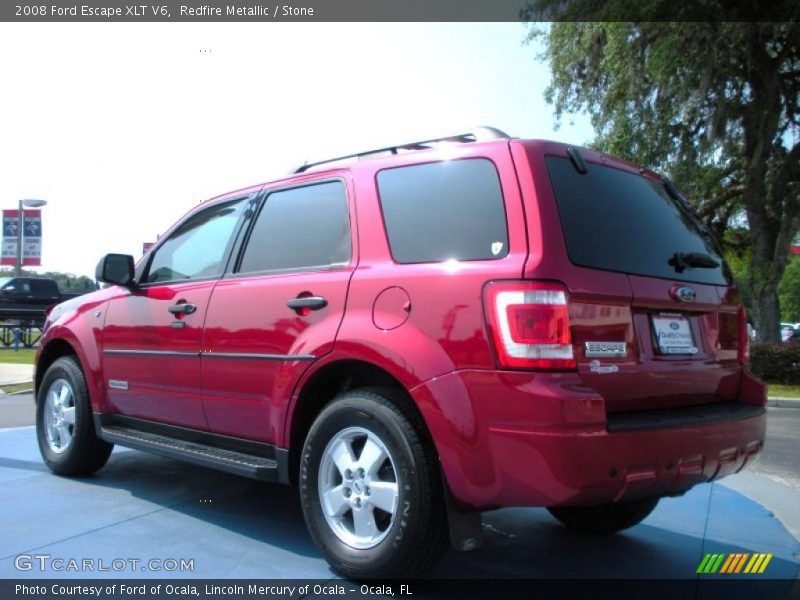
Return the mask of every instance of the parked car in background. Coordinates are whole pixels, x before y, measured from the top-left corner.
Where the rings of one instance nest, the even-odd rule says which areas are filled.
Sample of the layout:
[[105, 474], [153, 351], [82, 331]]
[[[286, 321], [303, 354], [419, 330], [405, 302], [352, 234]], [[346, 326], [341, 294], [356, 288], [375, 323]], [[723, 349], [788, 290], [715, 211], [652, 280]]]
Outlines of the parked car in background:
[[480, 511], [513, 506], [544, 506], [566, 526], [583, 532], [610, 533], [639, 524], [661, 499], [742, 470], [762, 448], [765, 432], [765, 385], [748, 371], [748, 339], [744, 307], [712, 238], [671, 183], [654, 173], [608, 155], [555, 142], [511, 139], [495, 129], [373, 150], [304, 166], [282, 179], [225, 194], [199, 205], [168, 231], [136, 266], [131, 256], [109, 254], [99, 262], [96, 277], [112, 286], [56, 307], [49, 315], [36, 361], [37, 440], [47, 466], [62, 475], [84, 475], [102, 468], [116, 443], [263, 480], [298, 485], [307, 526], [318, 549], [338, 572], [351, 577], [396, 577], [417, 573], [434, 565], [449, 543], [461, 550], [476, 547], [481, 536]]
[[43, 323], [47, 309], [61, 302], [80, 296], [82, 293], [65, 293], [61, 292], [55, 279], [48, 278], [20, 277], [1, 277], [0, 282], [0, 319], [8, 319]]
[[792, 340], [796, 334], [800, 335], [800, 324], [794, 323], [783, 322], [780, 324], [781, 330], [781, 341], [786, 342]]
[[788, 332], [783, 340], [786, 343], [795, 343], [800, 342], [800, 328], [795, 328], [788, 331]]

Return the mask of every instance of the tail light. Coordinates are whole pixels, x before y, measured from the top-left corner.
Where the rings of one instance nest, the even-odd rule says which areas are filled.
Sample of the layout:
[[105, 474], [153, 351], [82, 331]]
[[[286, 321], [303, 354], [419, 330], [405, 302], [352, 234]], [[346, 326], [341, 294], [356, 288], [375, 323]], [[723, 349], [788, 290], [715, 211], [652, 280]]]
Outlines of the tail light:
[[549, 282], [530, 282], [521, 281], [490, 283], [486, 289], [486, 309], [490, 331], [498, 361], [501, 367], [517, 369], [548, 369], [555, 370], [574, 369], [576, 365], [571, 338], [566, 289], [563, 285]]
[[746, 364], [749, 362], [750, 348], [750, 338], [747, 324], [745, 307], [739, 304], [738, 313], [739, 337], [737, 349], [737, 355], [738, 359], [741, 364]]

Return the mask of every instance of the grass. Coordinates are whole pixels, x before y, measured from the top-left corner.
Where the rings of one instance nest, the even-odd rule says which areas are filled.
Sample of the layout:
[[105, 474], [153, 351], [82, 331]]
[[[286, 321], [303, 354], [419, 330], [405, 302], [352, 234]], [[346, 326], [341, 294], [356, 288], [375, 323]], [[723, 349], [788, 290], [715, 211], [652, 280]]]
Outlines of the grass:
[[768, 383], [768, 396], [774, 397], [793, 398], [800, 398], [800, 386], [796, 385], [788, 385]]
[[6, 394], [25, 391], [32, 391], [34, 385], [30, 382], [21, 384], [9, 386], [4, 386], [0, 387], [0, 390]]
[[34, 364], [35, 354], [36, 350], [31, 348], [21, 348], [17, 353], [11, 348], [0, 348], [0, 363], [15, 364]]

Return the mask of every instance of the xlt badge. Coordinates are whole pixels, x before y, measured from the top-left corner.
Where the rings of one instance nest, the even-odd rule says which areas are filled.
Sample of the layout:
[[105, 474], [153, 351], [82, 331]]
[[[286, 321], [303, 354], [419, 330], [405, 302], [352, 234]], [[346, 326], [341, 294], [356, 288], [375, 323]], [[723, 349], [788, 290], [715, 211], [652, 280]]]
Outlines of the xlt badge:
[[585, 341], [585, 356], [588, 358], [624, 358], [627, 354], [627, 346], [626, 342], [594, 341]]

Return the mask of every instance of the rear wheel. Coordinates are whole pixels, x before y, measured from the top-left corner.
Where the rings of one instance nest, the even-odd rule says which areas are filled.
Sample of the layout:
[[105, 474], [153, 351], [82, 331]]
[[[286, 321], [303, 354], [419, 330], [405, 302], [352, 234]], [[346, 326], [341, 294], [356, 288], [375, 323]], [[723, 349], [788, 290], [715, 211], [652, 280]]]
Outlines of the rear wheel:
[[582, 532], [593, 533], [612, 533], [629, 528], [641, 522], [654, 510], [658, 502], [659, 498], [647, 498], [649, 499], [636, 500], [591, 506], [573, 506], [548, 508], [549, 512], [557, 519], [571, 529]]
[[70, 355], [58, 359], [48, 368], [38, 389], [36, 422], [38, 444], [45, 463], [53, 472], [63, 475], [88, 475], [101, 468], [109, 458], [113, 445], [100, 440], [95, 433], [90, 402], [84, 376], [76, 359]]
[[437, 458], [420, 427], [399, 408], [393, 390], [358, 390], [342, 394], [323, 410], [312, 425], [303, 449], [300, 468], [300, 492], [304, 515], [314, 542], [334, 569], [346, 576], [356, 578], [409, 576], [429, 568], [442, 557], [446, 540], [446, 518]]

